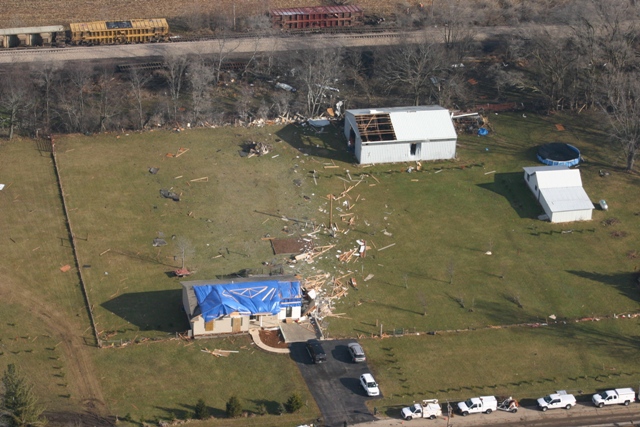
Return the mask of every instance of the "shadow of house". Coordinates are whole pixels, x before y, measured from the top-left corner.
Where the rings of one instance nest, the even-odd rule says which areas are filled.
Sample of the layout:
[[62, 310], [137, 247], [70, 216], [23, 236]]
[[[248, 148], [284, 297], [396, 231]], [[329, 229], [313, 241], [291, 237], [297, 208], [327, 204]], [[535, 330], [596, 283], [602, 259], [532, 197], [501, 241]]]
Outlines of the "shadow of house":
[[130, 293], [123, 294], [101, 304], [101, 306], [143, 331], [178, 332], [183, 332], [189, 329], [189, 325], [185, 318], [184, 312], [181, 305], [182, 297], [181, 288], [168, 290]]
[[494, 182], [478, 184], [479, 187], [488, 190], [505, 198], [516, 212], [520, 218], [536, 219], [543, 211], [529, 190], [524, 182], [522, 172], [514, 172], [512, 173], [498, 173], [494, 174]]
[[338, 127], [333, 122], [327, 126], [321, 127], [314, 127], [309, 125], [295, 124], [290, 124], [276, 132], [277, 136], [301, 153], [301, 155], [307, 154], [312, 156], [351, 163], [354, 161], [354, 157], [347, 149], [347, 142]]
[[566, 270], [570, 273], [580, 277], [586, 279], [598, 282], [617, 288], [619, 292], [636, 302], [640, 302], [640, 289], [636, 284], [636, 273], [630, 272], [624, 272], [612, 274], [606, 274], [584, 271]]

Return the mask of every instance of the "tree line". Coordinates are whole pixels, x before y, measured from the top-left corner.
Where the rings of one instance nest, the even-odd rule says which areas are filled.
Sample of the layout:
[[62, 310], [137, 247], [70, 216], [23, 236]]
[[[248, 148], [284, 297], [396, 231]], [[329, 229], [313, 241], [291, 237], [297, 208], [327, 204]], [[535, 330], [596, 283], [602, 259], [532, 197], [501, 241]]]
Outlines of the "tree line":
[[[608, 122], [611, 142], [616, 144], [626, 168], [632, 171], [640, 143], [640, 79], [638, 59], [638, 5], [626, 0], [581, 0], [567, 3], [562, 15], [555, 8], [554, 21], [562, 21], [560, 26], [529, 26], [507, 37], [497, 35], [478, 42], [479, 22], [485, 23], [487, 16], [456, 2], [440, 9], [432, 19], [436, 23], [416, 39], [413, 31], [392, 45], [360, 48], [341, 48], [307, 45], [296, 51], [283, 53], [257, 51], [243, 58], [233, 58], [234, 39], [224, 36], [219, 39], [217, 53], [212, 55], [165, 55], [161, 69], [117, 72], [113, 66], [70, 63], [36, 64], [27, 69], [17, 66], [3, 67], [0, 82], [0, 124], [10, 139], [18, 132], [25, 135], [136, 130], [159, 126], [170, 127], [212, 125], [298, 115], [314, 118], [343, 99], [349, 108], [408, 105], [438, 104], [451, 109], [471, 108], [480, 94], [495, 102], [521, 101], [545, 113], [555, 110], [594, 111]], [[241, 65], [229, 71], [224, 67], [232, 59]], [[482, 84], [474, 86], [467, 84], [470, 77], [477, 77]]]

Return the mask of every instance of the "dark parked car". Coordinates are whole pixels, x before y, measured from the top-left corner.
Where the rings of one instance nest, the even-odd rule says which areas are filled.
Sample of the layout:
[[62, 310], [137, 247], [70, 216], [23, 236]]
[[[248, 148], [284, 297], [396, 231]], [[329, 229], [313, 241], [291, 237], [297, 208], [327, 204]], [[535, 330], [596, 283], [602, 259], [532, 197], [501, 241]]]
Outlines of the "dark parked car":
[[366, 361], [366, 357], [363, 349], [360, 344], [356, 343], [350, 343], [349, 345], [348, 343], [348, 348], [351, 358], [354, 363], [360, 362], [364, 362]]
[[326, 361], [326, 354], [321, 344], [318, 340], [313, 339], [308, 341], [306, 347], [309, 354], [311, 358], [314, 363], [322, 363]]

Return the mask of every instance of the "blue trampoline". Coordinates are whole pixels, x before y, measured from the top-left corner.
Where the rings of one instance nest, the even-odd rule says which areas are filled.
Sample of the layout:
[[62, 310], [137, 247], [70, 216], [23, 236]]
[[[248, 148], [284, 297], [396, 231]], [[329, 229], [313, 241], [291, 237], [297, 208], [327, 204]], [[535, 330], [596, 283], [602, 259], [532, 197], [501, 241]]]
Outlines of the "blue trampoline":
[[575, 147], [569, 144], [556, 142], [545, 144], [538, 148], [537, 157], [539, 161], [546, 165], [555, 166], [564, 166], [571, 167], [579, 164], [581, 160], [580, 151]]

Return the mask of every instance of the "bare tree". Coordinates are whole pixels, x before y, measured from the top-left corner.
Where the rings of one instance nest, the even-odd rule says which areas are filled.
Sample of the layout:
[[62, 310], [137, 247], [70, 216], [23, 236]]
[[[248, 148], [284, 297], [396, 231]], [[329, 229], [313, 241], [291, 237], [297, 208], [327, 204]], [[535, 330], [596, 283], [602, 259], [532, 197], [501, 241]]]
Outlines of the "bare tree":
[[66, 77], [56, 89], [57, 107], [62, 120], [69, 132], [83, 132], [87, 131], [89, 98], [91, 95], [92, 72], [88, 66], [84, 65], [74, 65], [69, 67], [62, 71]]
[[180, 96], [183, 88], [183, 80], [188, 64], [187, 57], [184, 55], [180, 55], [169, 53], [164, 56], [164, 64], [165, 66], [164, 75], [167, 82], [173, 110], [173, 120], [177, 122], [177, 115]]
[[151, 80], [152, 76], [133, 67], [129, 72], [128, 77], [128, 81], [131, 95], [133, 99], [138, 118], [138, 124], [139, 129], [143, 129], [147, 120], [143, 106], [143, 96], [145, 87]]
[[251, 87], [247, 85], [242, 85], [239, 90], [238, 98], [235, 104], [236, 110], [240, 119], [243, 121], [248, 122], [250, 114], [251, 109], [251, 105], [253, 97], [253, 91]]
[[176, 246], [180, 256], [181, 260], [181, 269], [185, 268], [186, 259], [195, 255], [195, 250], [192, 244], [189, 240], [182, 236], [179, 236], [176, 242]]
[[204, 111], [206, 111], [211, 104], [211, 98], [210, 94], [211, 84], [214, 79], [214, 73], [211, 67], [206, 64], [203, 58], [199, 57], [191, 62], [189, 66], [189, 74], [188, 76], [190, 85], [192, 106], [193, 120], [196, 124], [199, 122]]
[[0, 108], [5, 111], [9, 117], [9, 133], [8, 138], [12, 140], [15, 130], [19, 126], [22, 112], [27, 109], [31, 102], [32, 97], [30, 93], [30, 88], [28, 84], [28, 80], [23, 77], [20, 70], [14, 69], [11, 74], [4, 76], [0, 81]]
[[565, 39], [556, 37], [545, 30], [534, 32], [531, 37], [531, 45], [529, 49], [529, 56], [531, 65], [529, 70], [535, 74], [533, 85], [543, 96], [548, 109], [562, 109], [567, 88], [572, 84], [571, 79], [575, 77], [574, 69], [578, 56], [576, 52]]
[[425, 39], [421, 42], [413, 44], [405, 43], [390, 47], [385, 51], [384, 60], [381, 70], [388, 87], [397, 89], [411, 96], [415, 105], [419, 105], [423, 101], [434, 98], [434, 94], [437, 90], [438, 76], [447, 68], [447, 62], [441, 44], [430, 42]]
[[31, 71], [36, 84], [40, 90], [44, 112], [44, 127], [46, 132], [49, 132], [51, 128], [51, 105], [53, 97], [53, 90], [59, 76], [58, 71], [58, 67], [52, 62], [48, 62], [43, 64], [40, 64]]
[[449, 284], [453, 284], [453, 282], [455, 271], [455, 266], [454, 261], [452, 258], [447, 265], [447, 268], [446, 268], [449, 279]]
[[342, 53], [341, 49], [322, 49], [318, 50], [305, 50], [298, 55], [295, 65], [299, 73], [298, 79], [303, 87], [306, 98], [306, 114], [311, 117], [318, 115], [324, 109], [322, 108], [333, 104], [332, 96], [335, 92], [330, 88], [334, 87], [337, 79], [342, 73], [342, 65], [341, 61]]
[[231, 53], [238, 49], [240, 42], [239, 40], [233, 40], [229, 38], [228, 31], [224, 30], [219, 33], [216, 40], [217, 46], [216, 52], [214, 54], [213, 68], [214, 70], [214, 83], [219, 83], [222, 73], [222, 69], [225, 62]]
[[121, 113], [121, 98], [120, 83], [111, 70], [104, 67], [99, 73], [96, 80], [96, 85], [98, 102], [97, 104], [99, 115], [99, 130], [104, 131], [108, 130], [112, 118]]
[[610, 128], [609, 135], [619, 146], [624, 157], [627, 171], [632, 171], [634, 167], [636, 158], [640, 149], [640, 72], [636, 72], [612, 75], [606, 82], [605, 87], [607, 95], [607, 105], [603, 108], [609, 119]]

